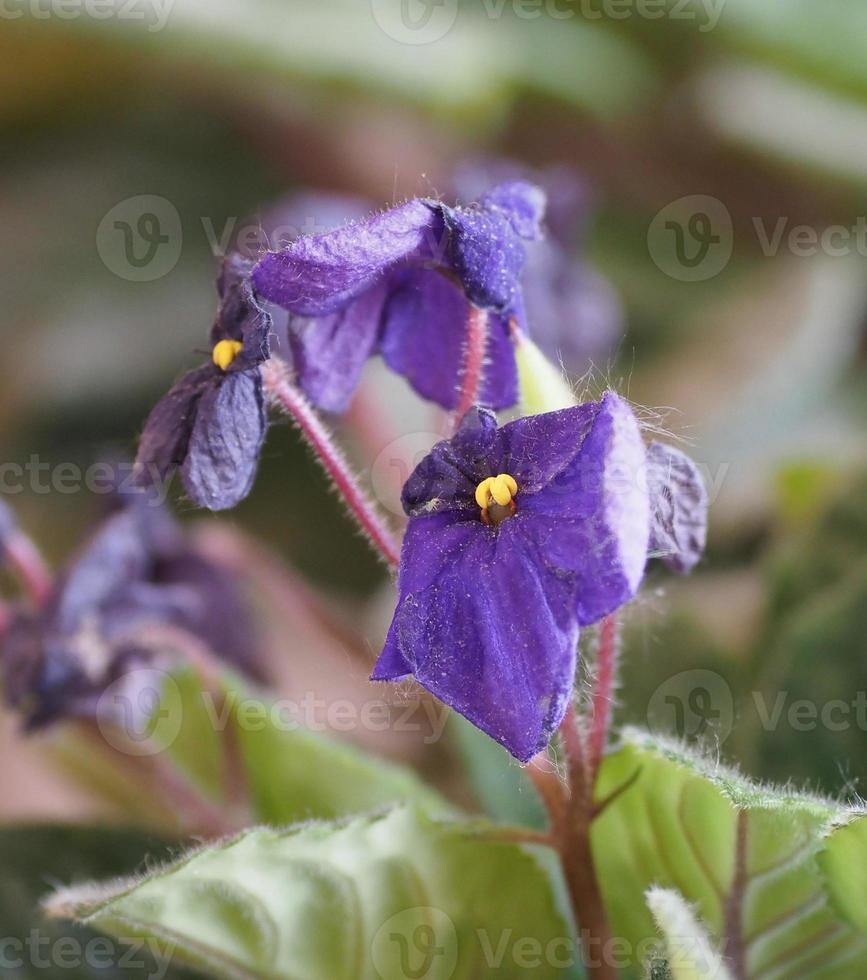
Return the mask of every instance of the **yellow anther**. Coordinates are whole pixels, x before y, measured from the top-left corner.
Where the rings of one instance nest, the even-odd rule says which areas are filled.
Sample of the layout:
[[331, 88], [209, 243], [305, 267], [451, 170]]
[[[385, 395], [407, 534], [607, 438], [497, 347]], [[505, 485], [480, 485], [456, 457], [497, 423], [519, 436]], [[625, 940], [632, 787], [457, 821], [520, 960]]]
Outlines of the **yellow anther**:
[[491, 499], [490, 488], [495, 478], [489, 477], [479, 483], [475, 492], [475, 499], [480, 508], [487, 509]]
[[508, 506], [519, 489], [513, 477], [508, 474], [500, 474], [495, 477], [489, 477], [479, 483], [475, 492], [475, 499], [480, 508], [484, 511], [490, 506], [492, 502], [502, 506]]
[[244, 346], [240, 341], [225, 339], [218, 342], [214, 347], [212, 353], [213, 363], [225, 372], [233, 362]]
[[508, 474], [501, 474], [496, 477], [491, 485], [490, 490], [491, 495], [498, 505], [507, 506], [517, 492], [517, 485], [515, 480]]

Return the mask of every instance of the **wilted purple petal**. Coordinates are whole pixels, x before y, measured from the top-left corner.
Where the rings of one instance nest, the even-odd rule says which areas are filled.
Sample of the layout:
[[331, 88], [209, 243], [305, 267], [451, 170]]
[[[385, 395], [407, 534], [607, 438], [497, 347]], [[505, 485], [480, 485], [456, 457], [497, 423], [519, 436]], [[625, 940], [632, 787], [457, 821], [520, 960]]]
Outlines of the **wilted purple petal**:
[[151, 544], [145, 532], [145, 526], [136, 508], [128, 507], [111, 515], [72, 560], [67, 570], [61, 578], [48, 607], [49, 615], [55, 630], [61, 633], [70, 633], [77, 629], [89, 612], [102, 606], [114, 595], [122, 592], [132, 583], [145, 577], [151, 562]]
[[575, 676], [578, 627], [568, 610], [573, 601], [571, 582], [563, 577], [547, 573], [526, 550], [527, 544], [516, 522], [507, 521], [498, 532], [477, 522], [455, 521], [454, 515], [433, 515], [416, 519], [410, 526], [403, 547], [400, 598], [383, 654], [372, 675], [374, 680], [388, 680], [410, 671], [421, 684], [496, 740], [525, 763], [545, 745], [561, 721]]
[[433, 260], [442, 246], [442, 221], [438, 208], [420, 200], [411, 200], [405, 204], [376, 215], [365, 221], [357, 222], [324, 234], [301, 238], [280, 251], [266, 253], [255, 267], [253, 277], [256, 288], [263, 297], [301, 316], [317, 317], [334, 312], [358, 295], [398, 262], [411, 260], [423, 262]]
[[218, 290], [221, 300], [211, 334], [211, 347], [215, 346], [220, 340], [228, 339], [241, 341], [244, 345], [228, 369], [232, 372], [252, 369], [270, 357], [270, 338], [272, 319], [254, 293], [251, 276], [254, 262], [236, 253], [225, 258], [218, 282]]
[[[383, 317], [380, 352], [391, 369], [404, 376], [419, 394], [449, 410], [456, 408], [459, 400], [459, 388], [470, 306], [465, 296], [454, 283], [436, 270], [411, 268], [394, 275], [389, 288], [389, 296]], [[489, 314], [485, 365], [479, 400], [481, 404], [497, 410], [514, 405], [518, 398], [516, 365], [507, 325], [496, 314]]]
[[136, 478], [142, 483], [151, 484], [167, 478], [184, 460], [195, 421], [199, 400], [214, 378], [214, 365], [206, 365], [185, 374], [154, 407], [147, 419], [140, 439], [135, 464]]
[[694, 462], [687, 455], [668, 445], [652, 441], [647, 450], [648, 467], [647, 476], [651, 507], [650, 557], [659, 557], [670, 568], [681, 575], [690, 572], [699, 561], [705, 548], [707, 528], [708, 494], [703, 480]]
[[347, 409], [357, 385], [366, 360], [371, 356], [377, 343], [385, 294], [383, 285], [368, 290], [336, 313], [313, 319], [291, 317], [289, 328], [289, 339], [294, 367], [301, 387], [314, 404], [327, 411], [342, 412]]
[[146, 639], [154, 628], [174, 627], [205, 643], [217, 656], [261, 680], [258, 647], [250, 616], [231, 574], [193, 550], [179, 527], [150, 496], [138, 493], [120, 496], [118, 505], [72, 559], [45, 605], [37, 611], [17, 610], [3, 636], [2, 663], [6, 699], [25, 715], [29, 729], [44, 725], [60, 717], [93, 716], [102, 691], [132, 667], [150, 662], [159, 649]]
[[171, 621], [203, 642], [223, 660], [258, 680], [264, 680], [257, 634], [249, 606], [245, 601], [235, 577], [231, 572], [193, 550], [186, 541], [173, 554], [158, 554], [152, 576], [157, 588], [172, 596], [174, 611]]
[[251, 489], [267, 427], [267, 414], [263, 394], [261, 376], [256, 370], [226, 374], [201, 396], [182, 471], [183, 483], [191, 499], [200, 506], [215, 510], [230, 508], [244, 498]]

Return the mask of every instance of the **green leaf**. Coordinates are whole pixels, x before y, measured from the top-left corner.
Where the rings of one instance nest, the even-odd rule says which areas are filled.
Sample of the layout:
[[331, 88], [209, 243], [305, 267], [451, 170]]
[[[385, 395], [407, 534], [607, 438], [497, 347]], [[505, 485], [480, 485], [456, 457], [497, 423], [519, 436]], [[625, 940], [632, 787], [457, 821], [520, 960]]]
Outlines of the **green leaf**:
[[269, 698], [248, 691], [241, 680], [227, 674], [224, 678], [223, 700], [203, 688], [192, 670], [168, 678], [172, 695], [164, 700], [160, 710], [181, 712], [178, 723], [164, 717], [162, 724], [171, 735], [167, 749], [174, 761], [202, 788], [219, 800], [230, 743], [236, 743], [255, 821], [280, 825], [311, 819], [330, 819], [409, 800], [431, 812], [444, 813], [454, 809], [438, 794], [428, 787], [408, 768], [371, 756], [326, 734], [306, 730]]
[[398, 808], [382, 816], [358, 818], [344, 824], [311, 824], [284, 831], [257, 829], [198, 851], [141, 879], [58, 891], [46, 904], [53, 916], [73, 917], [112, 933], [157, 936], [176, 944], [177, 955], [219, 977], [292, 978], [296, 980], [398, 980], [409, 977], [443, 980], [452, 977], [579, 977], [572, 926], [554, 854], [546, 849], [497, 840], [482, 826], [436, 822], [413, 808]]
[[160, 952], [161, 946], [135, 948], [99, 937], [89, 928], [67, 923], [46, 921], [38, 906], [51, 883], [66, 883], [90, 877], [128, 875], [153, 858], [166, 859], [171, 851], [167, 842], [148, 835], [104, 827], [92, 828], [47, 825], [36, 827], [11, 827], [0, 831], [0, 917], [4, 945], [0, 953], [0, 972], [4, 977], [61, 976], [70, 980], [113, 980], [125, 977], [163, 977], [174, 980], [189, 976], [186, 971], [174, 966], [163, 973], [164, 964], [157, 965], [152, 954]]
[[835, 830], [827, 840], [825, 849], [819, 857], [820, 865], [825, 875], [828, 891], [837, 910], [855, 927], [867, 936], [867, 815], [862, 815], [850, 823]]
[[547, 825], [547, 817], [541, 801], [525, 771], [505, 749], [457, 713], [453, 712], [449, 715], [448, 732], [451, 742], [461, 759], [470, 785], [486, 814], [497, 822], [544, 830]]
[[592, 831], [592, 848], [614, 935], [625, 937], [637, 951], [655, 936], [654, 921], [641, 897], [653, 885], [678, 891], [695, 909], [713, 939], [733, 964], [732, 973], [746, 977], [851, 978], [854, 964], [867, 962], [867, 941], [853, 930], [830, 902], [819, 860], [827, 833], [853, 815], [834, 803], [784, 790], [772, 790], [753, 783], [713, 761], [688, 754], [679, 744], [656, 739], [629, 729], [620, 748], [604, 761], [597, 793], [598, 801], [634, 781], [601, 812]]
[[664, 937], [667, 953], [667, 972], [671, 980], [731, 980], [731, 976], [718, 951], [713, 948], [704, 929], [689, 905], [677, 891], [653, 887], [647, 892], [646, 901], [660, 931]]

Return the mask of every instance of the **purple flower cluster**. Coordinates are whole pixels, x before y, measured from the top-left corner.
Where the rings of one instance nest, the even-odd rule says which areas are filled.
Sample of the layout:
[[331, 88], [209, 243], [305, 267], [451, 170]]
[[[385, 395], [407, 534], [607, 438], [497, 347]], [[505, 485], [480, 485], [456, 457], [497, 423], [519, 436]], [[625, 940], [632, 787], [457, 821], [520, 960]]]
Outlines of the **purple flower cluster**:
[[[140, 475], [166, 477], [177, 467], [192, 500], [213, 510], [231, 506], [249, 492], [267, 426], [265, 383], [272, 397], [292, 412], [304, 432], [306, 403], [294, 384], [321, 410], [346, 410], [367, 359], [377, 353], [421, 395], [447, 409], [465, 410], [468, 379], [473, 403], [453, 437], [436, 445], [403, 487], [403, 504], [409, 520], [400, 558], [398, 607], [372, 679], [392, 681], [410, 675], [525, 762], [543, 748], [563, 717], [574, 684], [579, 630], [604, 618], [636, 595], [649, 557], [659, 557], [677, 572], [688, 572], [702, 556], [708, 499], [696, 467], [684, 453], [658, 443], [644, 444], [637, 419], [626, 401], [610, 392], [600, 400], [498, 426], [492, 411], [514, 405], [519, 395], [513, 339], [527, 331], [525, 296], [546, 320], [570, 322], [588, 288], [588, 270], [566, 257], [577, 207], [566, 204], [552, 216], [560, 240], [542, 242], [545, 193], [525, 180], [502, 181], [470, 207], [419, 198], [319, 234], [293, 238], [254, 261], [236, 256], [227, 260], [219, 283], [220, 305], [211, 336], [212, 362], [185, 375], [154, 409], [144, 429], [137, 461]], [[589, 303], [591, 334], [620, 321], [617, 304]], [[278, 369], [265, 371], [278, 313], [287, 320]], [[318, 423], [307, 425], [312, 446], [322, 455], [328, 442]], [[324, 465], [340, 486], [350, 486], [336, 456]], [[375, 520], [359, 517], [362, 527], [379, 527]]]

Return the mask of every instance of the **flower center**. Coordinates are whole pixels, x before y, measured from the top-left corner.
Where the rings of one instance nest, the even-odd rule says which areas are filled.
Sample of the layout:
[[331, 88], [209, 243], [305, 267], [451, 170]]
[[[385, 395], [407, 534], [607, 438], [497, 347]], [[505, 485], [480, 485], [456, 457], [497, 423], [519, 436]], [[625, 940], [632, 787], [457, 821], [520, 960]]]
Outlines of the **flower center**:
[[495, 477], [489, 477], [479, 483], [475, 492], [475, 499], [481, 510], [481, 518], [483, 523], [496, 526], [515, 513], [516, 509], [514, 498], [518, 491], [517, 483], [510, 474], [500, 474]]
[[212, 353], [213, 363], [225, 372], [243, 348], [242, 342], [228, 339], [225, 339], [218, 342], [214, 347]]

